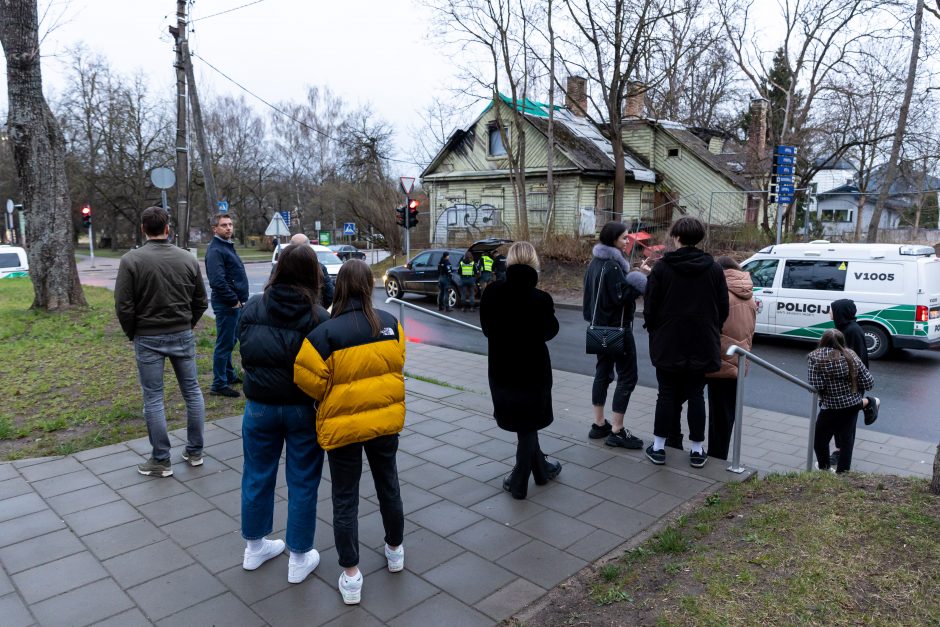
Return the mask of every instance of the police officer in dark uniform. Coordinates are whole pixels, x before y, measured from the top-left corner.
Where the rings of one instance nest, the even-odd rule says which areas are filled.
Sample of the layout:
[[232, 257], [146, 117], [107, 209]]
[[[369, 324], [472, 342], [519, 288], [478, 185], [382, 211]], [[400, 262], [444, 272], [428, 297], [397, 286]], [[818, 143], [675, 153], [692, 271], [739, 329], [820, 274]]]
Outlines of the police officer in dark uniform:
[[438, 280], [439, 287], [438, 302], [439, 311], [452, 311], [448, 301], [448, 292], [451, 285], [452, 265], [449, 259], [449, 252], [444, 251], [441, 260], [438, 265], [438, 271], [439, 275]]

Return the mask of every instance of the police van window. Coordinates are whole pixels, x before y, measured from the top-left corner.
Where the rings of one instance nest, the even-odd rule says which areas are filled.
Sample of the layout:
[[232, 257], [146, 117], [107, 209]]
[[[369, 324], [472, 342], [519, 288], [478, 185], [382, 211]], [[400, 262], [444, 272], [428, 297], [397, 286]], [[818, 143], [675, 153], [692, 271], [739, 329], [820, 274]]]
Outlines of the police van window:
[[21, 266], [20, 259], [17, 253], [0, 253], [0, 268], [17, 268]]
[[843, 291], [847, 274], [847, 263], [843, 261], [801, 260], [788, 260], [785, 265], [784, 275], [782, 284], [782, 288], [816, 290]]
[[778, 266], [778, 260], [771, 260], [765, 259], [755, 261], [745, 265], [744, 269], [750, 273], [754, 287], [772, 287]]
[[430, 258], [430, 253], [422, 253], [414, 258], [413, 262], [413, 266], [417, 267], [418, 266], [427, 266]]

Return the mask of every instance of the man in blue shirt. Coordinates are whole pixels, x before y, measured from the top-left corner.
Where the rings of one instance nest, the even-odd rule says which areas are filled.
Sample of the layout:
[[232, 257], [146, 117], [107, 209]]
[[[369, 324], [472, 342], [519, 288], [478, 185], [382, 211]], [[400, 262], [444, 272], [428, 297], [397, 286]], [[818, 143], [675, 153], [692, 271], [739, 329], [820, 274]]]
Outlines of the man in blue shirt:
[[205, 258], [205, 264], [211, 290], [211, 303], [216, 322], [217, 338], [213, 358], [213, 382], [209, 393], [216, 396], [237, 397], [241, 394], [231, 386], [241, 382], [234, 370], [231, 357], [236, 340], [236, 332], [241, 310], [249, 295], [249, 285], [244, 265], [236, 251], [232, 240], [233, 230], [232, 218], [225, 213], [213, 215], [212, 222], [214, 236], [209, 245]]

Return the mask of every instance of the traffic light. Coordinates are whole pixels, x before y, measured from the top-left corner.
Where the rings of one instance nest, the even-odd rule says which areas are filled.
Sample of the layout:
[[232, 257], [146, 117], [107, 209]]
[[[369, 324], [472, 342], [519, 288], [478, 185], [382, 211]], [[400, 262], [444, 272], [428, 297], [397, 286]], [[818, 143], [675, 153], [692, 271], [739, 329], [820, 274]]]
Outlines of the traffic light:
[[400, 206], [396, 208], [396, 223], [398, 226], [405, 227], [405, 220], [406, 206]]
[[407, 207], [408, 207], [408, 229], [416, 226], [418, 222], [418, 211], [419, 201], [415, 199], [409, 199]]
[[86, 228], [90, 227], [92, 223], [92, 211], [90, 205], [84, 205], [81, 210], [82, 216], [83, 226]]

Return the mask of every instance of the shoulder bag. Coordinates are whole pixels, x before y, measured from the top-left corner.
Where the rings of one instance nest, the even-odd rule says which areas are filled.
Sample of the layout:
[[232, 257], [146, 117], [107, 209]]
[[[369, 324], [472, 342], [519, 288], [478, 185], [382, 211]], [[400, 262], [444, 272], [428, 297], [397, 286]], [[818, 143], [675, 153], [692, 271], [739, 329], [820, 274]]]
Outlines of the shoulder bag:
[[606, 269], [605, 265], [599, 277], [596, 291], [591, 323], [586, 332], [586, 353], [591, 354], [614, 355], [623, 355], [625, 350], [624, 345], [624, 334], [630, 331], [630, 326], [625, 327], [623, 308], [621, 312], [621, 323], [619, 327], [596, 326], [596, 313], [603, 276]]

